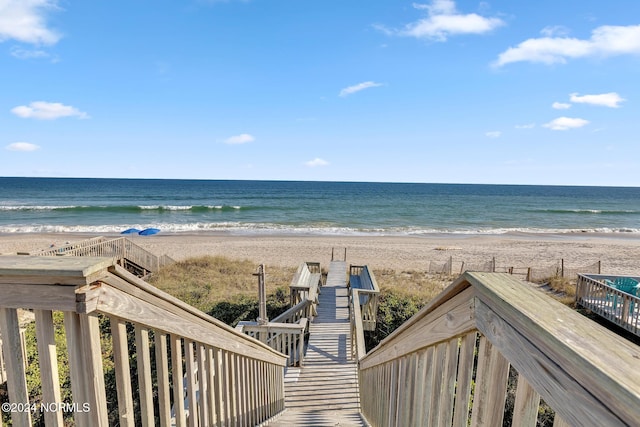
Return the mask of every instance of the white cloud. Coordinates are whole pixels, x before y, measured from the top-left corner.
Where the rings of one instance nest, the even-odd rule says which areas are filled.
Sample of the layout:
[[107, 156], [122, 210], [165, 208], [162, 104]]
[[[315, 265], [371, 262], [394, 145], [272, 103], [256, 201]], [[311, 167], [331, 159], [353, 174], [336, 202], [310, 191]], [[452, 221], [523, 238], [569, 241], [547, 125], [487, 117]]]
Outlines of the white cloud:
[[40, 44], [51, 45], [57, 43], [61, 36], [59, 33], [47, 27], [46, 22], [46, 15], [49, 10], [57, 9], [58, 0], [0, 0], [0, 42], [12, 39], [21, 42], [33, 44]]
[[486, 136], [490, 138], [499, 138], [502, 134], [502, 132], [500, 131], [488, 131], [490, 132], [486, 132], [485, 135]]
[[38, 145], [26, 142], [17, 142], [10, 144], [4, 148], [10, 151], [16, 151], [29, 152], [38, 150], [40, 148]]
[[519, 125], [515, 125], [515, 128], [518, 129], [531, 129], [535, 127], [536, 126], [535, 123], [528, 123], [530, 124]]
[[439, 41], [446, 41], [449, 36], [463, 34], [481, 34], [489, 32], [505, 24], [500, 18], [487, 18], [474, 13], [464, 14], [457, 12], [455, 2], [451, 0], [434, 0], [428, 4], [418, 4], [414, 3], [413, 7], [419, 10], [425, 10], [428, 16], [415, 22], [406, 25], [403, 29], [397, 30], [390, 30], [380, 26], [376, 27], [389, 35], [411, 36], [409, 37], [424, 38]]
[[565, 37], [552, 37], [534, 38], [526, 40], [515, 47], [510, 48], [500, 54], [494, 66], [500, 67], [509, 63], [525, 61], [532, 62], [538, 62], [546, 64], [566, 63], [568, 59], [597, 56], [603, 57], [627, 54], [640, 54], [640, 25], [634, 26], [603, 26], [593, 29], [590, 39], [581, 39]]
[[42, 101], [31, 102], [28, 106], [18, 106], [11, 109], [11, 112], [16, 115], [23, 118], [30, 118], [46, 120], [52, 120], [64, 117], [76, 117], [80, 119], [85, 119], [89, 118], [88, 114], [79, 110], [75, 107], [64, 105], [60, 103], [53, 103]]
[[579, 118], [560, 117], [555, 119], [550, 122], [543, 125], [543, 126], [552, 130], [566, 130], [580, 128], [588, 124], [589, 121]]
[[543, 28], [540, 33], [545, 37], [562, 37], [566, 36], [570, 33], [569, 29], [563, 26], [548, 26], [544, 28]]
[[565, 103], [555, 102], [552, 104], [552, 108], [560, 110], [564, 110], [569, 109], [571, 108], [571, 104]]
[[315, 158], [315, 159], [305, 162], [305, 165], [309, 167], [313, 167], [326, 166], [330, 164], [325, 160], [321, 158]]
[[20, 48], [20, 47], [15, 46], [11, 48], [10, 53], [13, 56], [19, 59], [49, 58], [50, 54], [42, 50], [36, 49], [32, 50]]
[[232, 136], [223, 141], [225, 142], [224, 143], [232, 145], [236, 145], [243, 144], [255, 141], [255, 137], [249, 134], [244, 133], [238, 135]]
[[583, 103], [593, 105], [610, 107], [611, 108], [618, 108], [621, 102], [626, 101], [620, 95], [614, 92], [601, 94], [593, 95], [580, 95], [576, 93], [570, 94], [570, 98], [571, 102], [576, 103]]
[[369, 88], [382, 86], [382, 84], [371, 81], [367, 81], [351, 86], [345, 88], [340, 91], [339, 96], [344, 97], [349, 95]]

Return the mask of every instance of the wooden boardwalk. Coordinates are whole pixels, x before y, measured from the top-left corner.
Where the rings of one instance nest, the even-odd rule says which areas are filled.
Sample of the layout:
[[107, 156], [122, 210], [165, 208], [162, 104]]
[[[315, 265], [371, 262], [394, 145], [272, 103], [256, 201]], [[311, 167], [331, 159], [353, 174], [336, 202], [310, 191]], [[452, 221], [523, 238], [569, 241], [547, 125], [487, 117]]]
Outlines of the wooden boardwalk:
[[273, 426], [364, 426], [360, 413], [359, 393], [356, 363], [349, 358], [350, 348], [350, 333], [348, 292], [346, 287], [347, 269], [346, 263], [341, 261], [331, 261], [326, 285], [322, 289], [319, 299], [318, 315], [310, 325], [310, 336], [303, 369], [289, 368], [285, 380], [285, 412], [267, 425]]

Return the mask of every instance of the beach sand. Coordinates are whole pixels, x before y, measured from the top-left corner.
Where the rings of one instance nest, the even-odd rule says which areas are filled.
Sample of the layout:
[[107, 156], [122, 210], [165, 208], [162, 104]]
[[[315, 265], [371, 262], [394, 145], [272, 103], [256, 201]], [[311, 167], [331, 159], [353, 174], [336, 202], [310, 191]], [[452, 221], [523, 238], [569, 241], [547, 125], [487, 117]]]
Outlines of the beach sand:
[[[568, 234], [548, 235], [520, 234], [486, 235], [435, 235], [415, 237], [407, 236], [319, 236], [203, 234], [160, 234], [152, 236], [129, 236], [135, 243], [157, 255], [165, 254], [177, 260], [203, 255], [220, 255], [235, 259], [247, 259], [259, 264], [290, 267], [298, 265], [301, 261], [316, 261], [328, 266], [333, 250], [336, 259], [342, 259], [346, 248], [347, 263], [355, 264], [366, 264], [376, 269], [392, 269], [398, 271], [427, 271], [430, 263], [444, 263], [451, 257], [454, 262], [454, 270], [462, 265], [486, 263], [495, 257], [497, 266], [518, 268], [535, 267], [543, 268], [564, 261], [565, 267], [573, 269], [592, 265], [600, 261], [603, 274], [640, 274], [640, 236], [621, 234]], [[51, 245], [61, 246], [67, 242], [76, 242], [96, 235], [52, 234], [10, 234], [0, 235], [0, 254], [46, 249]]]

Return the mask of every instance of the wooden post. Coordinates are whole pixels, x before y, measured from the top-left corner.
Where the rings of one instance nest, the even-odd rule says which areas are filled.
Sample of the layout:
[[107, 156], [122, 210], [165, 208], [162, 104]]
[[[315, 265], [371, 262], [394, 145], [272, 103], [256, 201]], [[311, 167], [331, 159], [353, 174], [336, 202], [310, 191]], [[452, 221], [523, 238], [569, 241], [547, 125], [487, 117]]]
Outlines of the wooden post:
[[257, 323], [263, 326], [268, 323], [268, 317], [266, 307], [266, 302], [265, 279], [265, 268], [264, 264], [260, 264], [258, 268], [258, 273], [253, 274], [258, 277], [259, 311], [259, 316], [257, 319]]
[[564, 270], [564, 259], [561, 259], [561, 278], [564, 278], [565, 277]]

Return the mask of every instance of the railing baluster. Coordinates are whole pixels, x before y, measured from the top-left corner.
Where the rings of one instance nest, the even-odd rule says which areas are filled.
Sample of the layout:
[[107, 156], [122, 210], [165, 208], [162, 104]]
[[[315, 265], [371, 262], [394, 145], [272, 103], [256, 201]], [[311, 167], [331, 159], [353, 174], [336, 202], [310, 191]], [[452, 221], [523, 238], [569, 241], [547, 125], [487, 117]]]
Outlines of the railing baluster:
[[167, 353], [168, 348], [167, 341], [167, 334], [161, 331], [155, 330], [155, 355], [157, 376], [159, 417], [161, 426], [169, 426], [171, 419], [170, 384], [169, 379], [169, 361]]
[[154, 417], [153, 394], [151, 374], [151, 364], [149, 344], [149, 330], [137, 324], [135, 326], [135, 337], [137, 357], [138, 382], [142, 425], [146, 427], [154, 425]]
[[188, 420], [188, 427], [198, 427], [198, 404], [196, 396], [196, 391], [197, 387], [196, 380], [196, 363], [194, 355], [195, 349], [195, 344], [193, 340], [185, 339], [184, 344], [186, 367], [186, 376], [187, 398], [189, 415]]
[[503, 413], [506, 396], [506, 391], [509, 369], [509, 363], [504, 357], [485, 336], [481, 336], [478, 354], [478, 364], [473, 406], [472, 413], [472, 425], [475, 426], [502, 424]]
[[[73, 402], [89, 402], [88, 392], [86, 388], [86, 384], [84, 377], [86, 371], [85, 366], [85, 360], [82, 345], [82, 339], [79, 315], [74, 312], [64, 312], [64, 324], [67, 344], [69, 365], [69, 370]], [[89, 414], [81, 412], [74, 415], [75, 420], [78, 425], [85, 426], [90, 426]]]
[[512, 425], [521, 426], [526, 426], [535, 427], [536, 425], [540, 400], [540, 396], [533, 388], [523, 375], [518, 375], [517, 388], [514, 406]]
[[[0, 308], [0, 335], [2, 338], [2, 349], [4, 353], [8, 387], [9, 401], [14, 404], [28, 404], [29, 398], [26, 380], [25, 362], [18, 320], [17, 310], [12, 308]], [[13, 425], [20, 427], [26, 427], [31, 426], [31, 415], [30, 411], [15, 411], [11, 413], [11, 418]]]
[[135, 426], [135, 416], [133, 406], [133, 396], [131, 382], [131, 376], [127, 338], [127, 330], [125, 322], [117, 318], [110, 316], [111, 335], [113, 340], [114, 366], [116, 377], [117, 396], [120, 426]]
[[87, 402], [74, 401], [79, 404], [88, 403], [90, 408], [87, 414], [91, 427], [108, 426], [108, 416], [101, 348], [100, 343], [100, 335], [99, 320], [97, 314], [79, 314], [79, 320], [80, 326], [83, 356], [87, 362], [84, 365], [85, 371], [81, 374], [82, 380], [86, 383], [85, 388], [87, 391]]
[[208, 426], [210, 422], [210, 413], [209, 409], [211, 393], [210, 386], [209, 366], [207, 355], [208, 352], [206, 346], [200, 343], [197, 343], [197, 358], [198, 374], [197, 378], [198, 382], [198, 389], [199, 393], [198, 398], [198, 403], [200, 424], [203, 426]]
[[171, 335], [171, 359], [172, 371], [173, 401], [174, 414], [176, 427], [186, 427], [186, 416], [184, 404], [184, 386], [183, 381], [184, 373], [182, 361], [183, 354], [182, 351], [182, 340], [179, 336]]
[[[36, 333], [38, 349], [38, 355], [41, 374], [42, 396], [42, 401], [48, 403], [55, 403], [62, 402], [60, 390], [54, 325], [53, 320], [53, 313], [49, 310], [35, 310]], [[44, 416], [46, 426], [63, 426], [63, 415], [62, 411], [45, 411]]]

